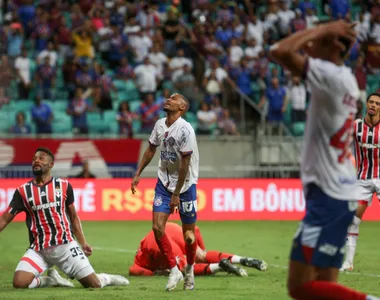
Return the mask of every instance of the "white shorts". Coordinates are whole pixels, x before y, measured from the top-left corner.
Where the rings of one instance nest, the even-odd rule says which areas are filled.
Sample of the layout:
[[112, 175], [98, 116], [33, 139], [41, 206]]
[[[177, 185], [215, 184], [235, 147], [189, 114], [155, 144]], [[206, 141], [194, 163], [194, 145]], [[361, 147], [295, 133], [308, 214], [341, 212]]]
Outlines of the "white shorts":
[[23, 271], [32, 273], [37, 277], [54, 265], [56, 266], [70, 278], [80, 280], [95, 272], [88, 259], [84, 254], [76, 240], [67, 244], [56, 246], [52, 246], [37, 252], [36, 250], [28, 249], [20, 261], [16, 268], [16, 271]]
[[369, 179], [367, 180], [358, 180], [357, 183], [357, 198], [359, 201], [363, 201], [367, 202], [368, 205], [372, 205], [371, 204], [374, 192], [380, 200], [380, 179]]

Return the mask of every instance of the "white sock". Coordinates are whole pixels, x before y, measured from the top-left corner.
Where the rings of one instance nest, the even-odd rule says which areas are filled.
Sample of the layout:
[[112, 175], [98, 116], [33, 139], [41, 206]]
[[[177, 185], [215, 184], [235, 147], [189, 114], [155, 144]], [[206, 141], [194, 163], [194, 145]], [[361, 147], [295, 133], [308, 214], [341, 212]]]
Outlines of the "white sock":
[[214, 274], [220, 271], [222, 271], [222, 269], [220, 268], [218, 263], [211, 263], [210, 265], [209, 263], [210, 272], [211, 270], [212, 274]]
[[356, 250], [357, 241], [359, 233], [359, 226], [361, 222], [361, 220], [356, 216], [355, 215], [352, 224], [349, 226], [346, 244], [346, 258], [345, 260], [351, 264], [353, 264], [355, 254]]
[[179, 272], [178, 266], [177, 265], [170, 270], [171, 273], [178, 272]]
[[36, 288], [52, 287], [57, 285], [57, 283], [55, 279], [51, 277], [47, 276], [41, 276], [39, 277], [35, 277], [31, 283], [31, 284], [27, 287], [31, 289]]
[[194, 265], [187, 265], [186, 268], [186, 273], [194, 273]]
[[101, 284], [101, 288], [105, 288], [103, 287], [108, 286], [111, 284], [111, 278], [109, 274], [103, 273], [99, 273], [101, 274], [96, 274]]
[[233, 255], [231, 259], [231, 263], [234, 263], [232, 264], [236, 263], [240, 263], [240, 261], [242, 258], [242, 257], [237, 255]]
[[374, 296], [368, 295], [367, 294], [366, 300], [380, 300], [380, 298]]

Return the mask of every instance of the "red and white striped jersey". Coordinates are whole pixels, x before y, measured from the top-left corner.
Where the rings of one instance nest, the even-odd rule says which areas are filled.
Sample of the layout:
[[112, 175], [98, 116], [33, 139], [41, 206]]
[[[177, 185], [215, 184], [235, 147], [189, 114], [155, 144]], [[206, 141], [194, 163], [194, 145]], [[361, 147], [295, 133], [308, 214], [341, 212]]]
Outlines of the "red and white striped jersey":
[[380, 153], [380, 122], [373, 126], [367, 124], [364, 119], [358, 119], [355, 121], [354, 138], [354, 152], [356, 163], [357, 175], [357, 179], [364, 180], [376, 178], [380, 177], [379, 163]]
[[19, 187], [15, 192], [12, 200], [8, 207], [7, 212], [15, 215], [23, 211], [26, 213], [26, 222], [29, 232], [30, 248], [36, 251], [39, 251], [48, 247], [56, 245], [66, 244], [74, 240], [71, 230], [71, 224], [66, 212], [68, 206], [74, 204], [74, 195], [73, 190], [68, 181], [58, 178], [52, 178], [49, 182], [43, 185], [37, 185], [30, 181]]

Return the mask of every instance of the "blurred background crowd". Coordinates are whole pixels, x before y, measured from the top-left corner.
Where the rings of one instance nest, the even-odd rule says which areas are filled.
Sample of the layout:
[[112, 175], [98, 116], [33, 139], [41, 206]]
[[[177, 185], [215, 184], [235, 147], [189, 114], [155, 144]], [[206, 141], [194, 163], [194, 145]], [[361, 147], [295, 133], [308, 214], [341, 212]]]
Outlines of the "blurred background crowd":
[[278, 40], [297, 31], [316, 26], [318, 22], [340, 18], [357, 22], [358, 39], [352, 49], [346, 62], [357, 78], [362, 96], [358, 104], [361, 115], [367, 93], [376, 91], [380, 85], [380, 0], [267, 0], [238, 0], [234, 1], [204, 0], [181, 1], [177, 0], [136, 1], [126, 0], [39, 0], [0, 0], [2, 11], [0, 18], [0, 114], [1, 120], [0, 131], [21, 135], [34, 134], [116, 134], [127, 137], [151, 132], [156, 120], [163, 115], [162, 106], [167, 96], [178, 91], [190, 100], [190, 110], [184, 116], [200, 135], [235, 135], [247, 133], [264, 118], [269, 123], [284, 123], [294, 135], [302, 135], [307, 114], [308, 90], [301, 78], [291, 76], [268, 58], [269, 47]]

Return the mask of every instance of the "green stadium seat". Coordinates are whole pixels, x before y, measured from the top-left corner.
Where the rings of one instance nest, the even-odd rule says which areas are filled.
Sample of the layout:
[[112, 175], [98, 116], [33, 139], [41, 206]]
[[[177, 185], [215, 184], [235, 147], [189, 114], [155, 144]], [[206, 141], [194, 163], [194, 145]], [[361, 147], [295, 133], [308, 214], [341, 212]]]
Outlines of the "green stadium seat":
[[96, 112], [92, 112], [87, 114], [87, 120], [89, 128], [89, 132], [92, 133], [104, 133], [109, 131], [109, 125], [105, 122], [103, 117], [100, 113]]
[[305, 128], [305, 123], [303, 122], [296, 122], [298, 123], [293, 123], [292, 126], [292, 131], [295, 136], [302, 136], [304, 134]]
[[127, 85], [125, 80], [121, 80], [117, 79], [118, 80], [114, 80], [113, 83], [115, 87], [118, 91], [123, 91], [127, 89]]
[[114, 121], [115, 122], [110, 123], [110, 133], [114, 134], [118, 134], [119, 132], [119, 126], [118, 122]]
[[130, 109], [132, 112], [136, 112], [141, 105], [142, 103], [142, 101], [136, 100], [138, 101], [133, 101], [129, 103], [130, 107]]
[[72, 121], [71, 116], [70, 116], [63, 111], [54, 111], [54, 117], [52, 125], [53, 133], [66, 134], [71, 134], [72, 132]]
[[118, 121], [116, 121], [116, 116], [117, 112], [115, 111], [111, 111], [107, 110], [109, 111], [105, 111], [103, 117], [104, 117], [104, 121], [108, 124], [114, 123]]
[[68, 101], [66, 100], [57, 100], [52, 102], [52, 108], [54, 112], [54, 113], [58, 111], [65, 112], [67, 108], [68, 104]]
[[141, 128], [141, 121], [139, 120], [134, 120], [132, 124], [132, 127], [133, 133], [137, 133], [140, 132]]
[[188, 111], [185, 115], [185, 120], [190, 123], [198, 121], [197, 120], [197, 116], [193, 113]]
[[18, 111], [20, 111], [29, 112], [31, 108], [34, 104], [34, 101], [32, 100], [15, 100], [14, 103], [14, 109]]

